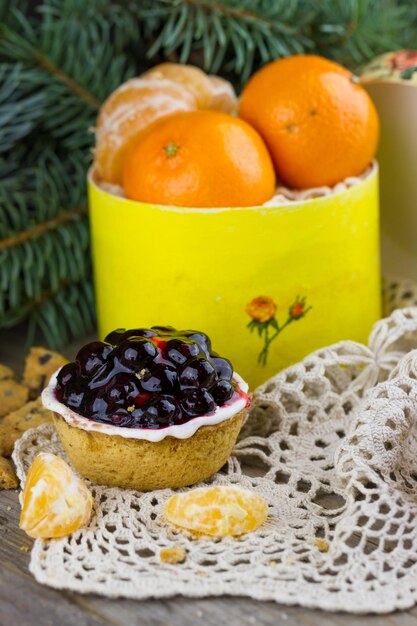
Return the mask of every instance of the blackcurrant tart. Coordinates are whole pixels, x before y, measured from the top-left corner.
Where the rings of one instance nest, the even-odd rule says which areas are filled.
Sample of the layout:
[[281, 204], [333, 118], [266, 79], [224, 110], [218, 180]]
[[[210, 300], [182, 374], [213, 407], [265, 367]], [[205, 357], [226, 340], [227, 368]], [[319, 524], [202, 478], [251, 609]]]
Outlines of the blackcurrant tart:
[[205, 333], [194, 330], [177, 330], [170, 326], [155, 326], [151, 328], [118, 329], [108, 334], [104, 341], [95, 341], [81, 348], [73, 362], [66, 365], [57, 373], [43, 393], [44, 405], [54, 412], [54, 421], [65, 450], [79, 472], [95, 482], [144, 490], [188, 485], [208, 477], [220, 468], [228, 458], [243, 421], [244, 412], [249, 403], [246, 383], [234, 372], [231, 362], [213, 352], [210, 339]]

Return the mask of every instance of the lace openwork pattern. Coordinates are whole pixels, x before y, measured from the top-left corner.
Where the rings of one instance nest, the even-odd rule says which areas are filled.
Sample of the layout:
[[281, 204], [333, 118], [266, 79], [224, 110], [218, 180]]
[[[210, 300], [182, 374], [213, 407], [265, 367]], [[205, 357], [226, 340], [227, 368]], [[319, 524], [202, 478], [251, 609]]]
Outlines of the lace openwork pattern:
[[[417, 340], [417, 291], [407, 287], [409, 309], [398, 309], [375, 326], [367, 346], [347, 341], [322, 349], [280, 373], [255, 391], [252, 410], [226, 469], [207, 482], [239, 485], [256, 491], [269, 502], [269, 519], [258, 531], [239, 538], [217, 539], [196, 537], [167, 525], [161, 512], [171, 490], [143, 493], [91, 485], [96, 505], [89, 527], [60, 540], [34, 542], [30, 568], [38, 581], [51, 586], [86, 593], [137, 598], [169, 597], [178, 594], [195, 597], [229, 594], [346, 612], [386, 612], [411, 606], [417, 601]], [[42, 449], [64, 455], [53, 426], [46, 425], [26, 433], [16, 446], [14, 457], [22, 481], [35, 455]], [[160, 561], [161, 548], [181, 545], [187, 554], [183, 564], [171, 565]], [[386, 301], [397, 307], [402, 303], [398, 288], [386, 286]]]

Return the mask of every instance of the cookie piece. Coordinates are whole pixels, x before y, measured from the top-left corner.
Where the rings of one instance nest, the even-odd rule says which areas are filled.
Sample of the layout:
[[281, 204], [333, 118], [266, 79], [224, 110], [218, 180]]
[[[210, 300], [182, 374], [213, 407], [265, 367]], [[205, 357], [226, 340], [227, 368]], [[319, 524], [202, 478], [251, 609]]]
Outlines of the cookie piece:
[[0, 418], [19, 408], [27, 402], [29, 392], [27, 387], [10, 378], [5, 380], [0, 380]]
[[30, 388], [30, 398], [33, 399], [39, 396], [44, 387], [49, 383], [49, 379], [56, 370], [69, 362], [63, 356], [58, 353], [42, 347], [32, 347], [26, 359], [23, 377], [23, 384]]
[[0, 489], [14, 489], [18, 487], [19, 482], [13, 465], [11, 461], [7, 460], [6, 458], [0, 457]]
[[52, 413], [42, 406], [41, 397], [36, 400], [29, 402], [19, 409], [7, 415], [0, 426], [0, 453], [4, 456], [8, 456], [12, 453], [15, 441], [27, 430], [38, 426], [44, 423], [52, 422]]
[[16, 429], [12, 428], [1, 423], [0, 426], [0, 456], [8, 457], [12, 454], [15, 442], [19, 438], [21, 433]]

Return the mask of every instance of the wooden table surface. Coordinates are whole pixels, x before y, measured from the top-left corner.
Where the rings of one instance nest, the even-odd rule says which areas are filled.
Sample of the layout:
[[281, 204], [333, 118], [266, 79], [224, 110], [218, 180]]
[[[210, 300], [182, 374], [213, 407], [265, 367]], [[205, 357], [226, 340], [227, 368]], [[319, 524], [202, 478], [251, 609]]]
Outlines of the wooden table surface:
[[[32, 540], [18, 529], [19, 508], [17, 491], [0, 491], [0, 626], [200, 626], [250, 626], [254, 625], [313, 626], [417, 626], [417, 608], [405, 613], [397, 613], [386, 616], [350, 616], [342, 613], [336, 614], [279, 605], [272, 602], [259, 602], [244, 598], [223, 597], [192, 600], [180, 597], [166, 600], [135, 601], [121, 599], [113, 600], [91, 595], [83, 595], [59, 591], [38, 584], [28, 571]], [[0, 331], [0, 362], [8, 364], [18, 372], [22, 369], [24, 356], [25, 328], [19, 328], [12, 331]], [[72, 344], [63, 353], [71, 359], [82, 341]]]

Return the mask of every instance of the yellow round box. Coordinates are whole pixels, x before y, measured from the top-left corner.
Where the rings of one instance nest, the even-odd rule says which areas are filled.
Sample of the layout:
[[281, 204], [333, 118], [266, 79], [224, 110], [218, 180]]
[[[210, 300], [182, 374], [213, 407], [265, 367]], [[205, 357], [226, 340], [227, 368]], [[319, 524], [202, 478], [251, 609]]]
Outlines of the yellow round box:
[[378, 215], [378, 174], [376, 166], [372, 173], [354, 186], [330, 195], [277, 207], [202, 209], [161, 206], [127, 200], [102, 190], [89, 178], [89, 194], [91, 233], [100, 337], [118, 327], [145, 327], [163, 325], [202, 330], [211, 337], [214, 350], [232, 361], [236, 370], [253, 387], [265, 381], [279, 370], [299, 360], [311, 351], [339, 340], [349, 339], [364, 342], [373, 324], [380, 316], [380, 283]]

